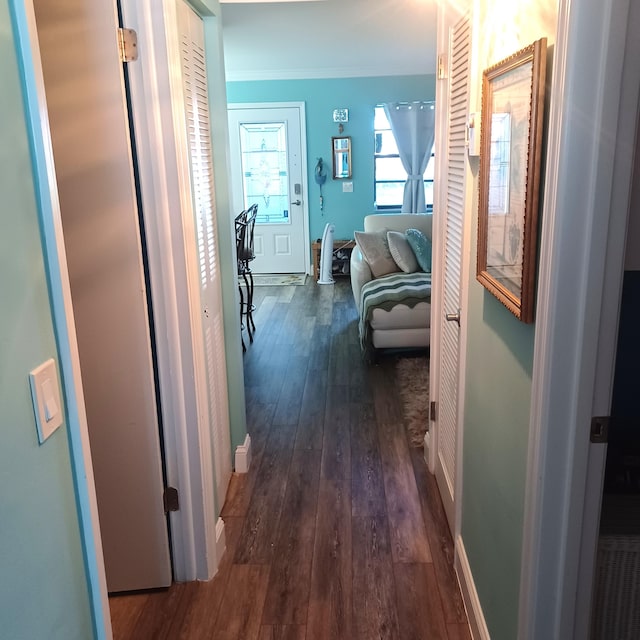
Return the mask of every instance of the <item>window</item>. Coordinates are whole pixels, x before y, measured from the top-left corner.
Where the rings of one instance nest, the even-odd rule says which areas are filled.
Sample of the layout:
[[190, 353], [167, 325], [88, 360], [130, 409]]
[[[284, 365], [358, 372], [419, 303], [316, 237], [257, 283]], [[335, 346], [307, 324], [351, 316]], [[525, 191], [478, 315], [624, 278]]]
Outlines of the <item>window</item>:
[[[407, 178], [407, 174], [400, 159], [397, 146], [383, 106], [377, 104], [374, 115], [374, 201], [376, 209], [400, 209], [402, 205], [404, 186]], [[426, 210], [431, 211], [433, 207], [433, 191], [434, 159], [433, 152], [424, 175]]]

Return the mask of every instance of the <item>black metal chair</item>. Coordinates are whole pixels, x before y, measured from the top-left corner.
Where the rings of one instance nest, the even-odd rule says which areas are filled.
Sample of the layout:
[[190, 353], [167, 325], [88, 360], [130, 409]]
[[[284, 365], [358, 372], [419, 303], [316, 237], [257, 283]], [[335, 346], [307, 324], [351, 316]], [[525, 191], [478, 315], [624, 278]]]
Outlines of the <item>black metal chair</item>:
[[[254, 283], [250, 263], [255, 259], [254, 242], [254, 231], [258, 205], [254, 204], [239, 214], [235, 220], [237, 263], [239, 282], [241, 330], [245, 328], [245, 320], [250, 342], [253, 343], [253, 334], [256, 329], [253, 317], [254, 306], [253, 301], [253, 295]], [[240, 278], [242, 277], [246, 290], [246, 302]], [[243, 351], [247, 351], [243, 336], [242, 343]]]

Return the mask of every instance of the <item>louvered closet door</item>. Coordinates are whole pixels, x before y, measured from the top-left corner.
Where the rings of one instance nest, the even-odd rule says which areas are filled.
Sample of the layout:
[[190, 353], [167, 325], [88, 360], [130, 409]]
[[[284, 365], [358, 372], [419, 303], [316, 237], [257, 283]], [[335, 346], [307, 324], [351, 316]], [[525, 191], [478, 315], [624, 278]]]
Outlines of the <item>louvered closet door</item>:
[[459, 356], [460, 328], [458, 322], [446, 321], [445, 315], [459, 312], [461, 305], [462, 256], [466, 150], [465, 135], [468, 114], [469, 78], [470, 26], [468, 18], [464, 18], [458, 22], [450, 32], [449, 57], [450, 62], [448, 102], [449, 124], [447, 132], [447, 166], [445, 174], [447, 182], [444, 206], [445, 227], [443, 290], [443, 313], [441, 317], [440, 374], [436, 476], [450, 526], [453, 532], [455, 517], [454, 501], [456, 476], [456, 453], [458, 420]]
[[187, 126], [193, 211], [196, 229], [200, 284], [201, 317], [204, 345], [207, 389], [208, 393], [207, 408], [213, 441], [218, 505], [223, 504], [231, 472], [231, 459], [221, 290], [216, 217], [208, 93], [206, 75], [203, 20], [183, 0], [178, 1], [178, 17], [181, 47], [181, 57]]

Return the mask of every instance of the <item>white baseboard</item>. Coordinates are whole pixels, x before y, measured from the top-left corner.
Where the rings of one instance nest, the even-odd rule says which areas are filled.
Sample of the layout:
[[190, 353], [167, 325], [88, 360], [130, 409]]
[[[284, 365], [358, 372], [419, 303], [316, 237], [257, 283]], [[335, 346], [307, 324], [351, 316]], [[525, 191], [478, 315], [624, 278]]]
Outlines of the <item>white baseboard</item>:
[[473, 640], [490, 640], [490, 636], [486, 624], [468, 560], [461, 535], [456, 540], [455, 567], [461, 589]]
[[236, 447], [235, 458], [235, 473], [247, 473], [250, 467], [251, 459], [251, 438], [247, 433], [244, 443]]
[[225, 524], [223, 518], [218, 518], [216, 525], [216, 545], [217, 563], [219, 568], [222, 557], [226, 549], [226, 543]]

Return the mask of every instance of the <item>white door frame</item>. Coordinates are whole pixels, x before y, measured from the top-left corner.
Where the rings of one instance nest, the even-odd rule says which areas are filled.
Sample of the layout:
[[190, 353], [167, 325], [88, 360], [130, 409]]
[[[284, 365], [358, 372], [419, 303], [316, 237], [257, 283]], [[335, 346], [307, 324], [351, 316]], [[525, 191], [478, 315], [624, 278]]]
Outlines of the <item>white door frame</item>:
[[[560, 0], [549, 121], [546, 181], [542, 227], [525, 511], [520, 593], [519, 639], [585, 638], [585, 592], [580, 589], [581, 581], [592, 581], [592, 566], [581, 565], [581, 544], [593, 545], [595, 513], [586, 497], [594, 479], [592, 463], [602, 471], [604, 456], [588, 444], [591, 415], [608, 415], [615, 354], [615, 330], [618, 318], [632, 157], [629, 125], [635, 127], [638, 108], [638, 72], [623, 81], [623, 72], [629, 0]], [[639, 45], [637, 36], [626, 53], [631, 61], [637, 60]]]
[[306, 115], [306, 106], [304, 102], [296, 101], [291, 102], [271, 102], [249, 103], [228, 103], [228, 109], [264, 109], [297, 108], [300, 112], [301, 161], [302, 183], [302, 197], [304, 254], [307, 275], [313, 275], [313, 267], [311, 263], [311, 252], [309, 218], [309, 198], [307, 152]]

